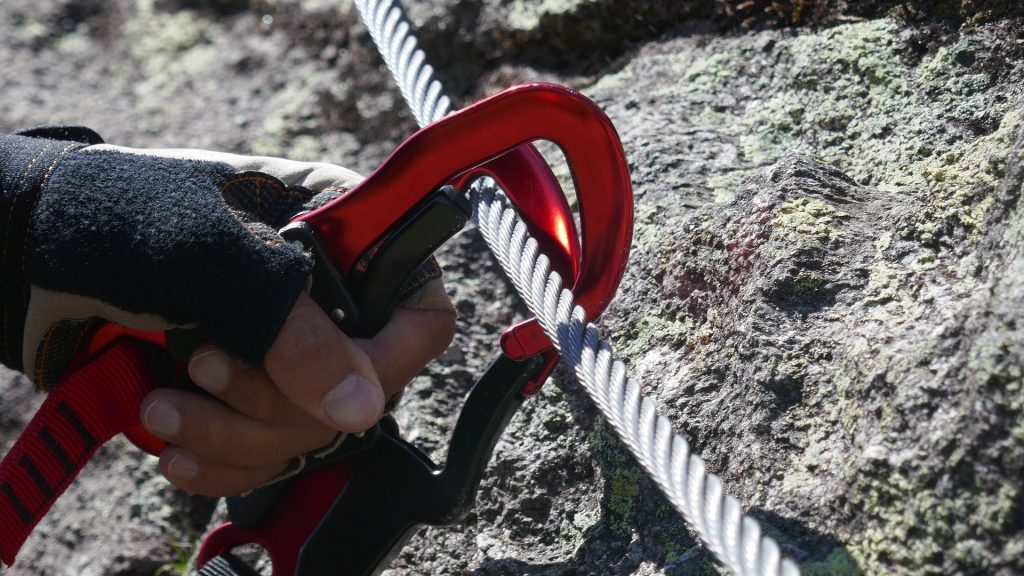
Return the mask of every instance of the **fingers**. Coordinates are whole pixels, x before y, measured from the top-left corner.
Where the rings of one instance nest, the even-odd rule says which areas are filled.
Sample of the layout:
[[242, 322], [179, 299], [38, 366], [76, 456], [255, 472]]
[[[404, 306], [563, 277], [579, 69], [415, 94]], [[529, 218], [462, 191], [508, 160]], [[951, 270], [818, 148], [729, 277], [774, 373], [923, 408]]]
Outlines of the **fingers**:
[[372, 426], [383, 414], [385, 399], [378, 377], [368, 356], [337, 328], [315, 302], [307, 294], [302, 294], [266, 356], [264, 367], [268, 375], [284, 395], [315, 419], [326, 425], [341, 431], [360, 432]]
[[208, 346], [196, 351], [189, 365], [189, 372], [193, 380], [237, 410], [256, 418], [281, 422], [301, 422], [304, 413], [337, 430], [356, 432], [369, 428], [381, 417], [383, 400], [399, 391], [432, 359], [444, 351], [453, 338], [455, 327], [454, 315], [446, 311], [397, 309], [385, 327], [372, 340], [352, 340], [339, 331], [318, 306], [307, 295], [302, 295], [266, 358], [264, 370], [254, 369], [231, 359], [216, 347]]
[[448, 345], [454, 334], [455, 316], [446, 311], [397, 309], [384, 329], [371, 340], [352, 340], [340, 332], [318, 306], [306, 295], [302, 295], [267, 355], [263, 370], [230, 358], [215, 346], [204, 346], [194, 353], [188, 367], [193, 380], [216, 397], [208, 397], [180, 390], [160, 389], [150, 393], [142, 403], [140, 416], [147, 429], [170, 444], [161, 456], [161, 472], [177, 485], [192, 492], [211, 495], [238, 494], [262, 485], [282, 472], [295, 455], [317, 450], [333, 440], [338, 430], [356, 432], [369, 428], [382, 416], [385, 397], [397, 392]]
[[169, 446], [161, 455], [159, 464], [161, 472], [166, 478], [179, 487], [190, 492], [210, 496], [229, 496], [241, 494], [260, 486], [282, 473], [288, 464], [284, 462], [270, 465], [249, 467], [236, 467], [204, 459], [185, 449]]
[[421, 371], [428, 362], [444, 352], [454, 337], [456, 320], [455, 315], [448, 311], [396, 308], [390, 320], [380, 332], [370, 340], [358, 339], [354, 341], [367, 355], [375, 368], [385, 394], [388, 398], [400, 390]]
[[282, 426], [251, 418], [238, 412], [215, 399], [185, 391], [165, 388], [153, 391], [144, 398], [140, 408], [140, 417], [147, 430], [170, 443], [183, 448], [206, 460], [239, 467], [259, 467], [286, 462], [296, 455], [316, 450], [331, 442], [337, 434], [335, 430], [309, 422], [305, 427]]
[[219, 399], [239, 412], [255, 419], [287, 425], [309, 426], [313, 422], [306, 413], [289, 400], [269, 377], [263, 369], [255, 368], [243, 361], [232, 359], [220, 349], [212, 345], [204, 345], [194, 352], [188, 366], [188, 374], [194, 382]]

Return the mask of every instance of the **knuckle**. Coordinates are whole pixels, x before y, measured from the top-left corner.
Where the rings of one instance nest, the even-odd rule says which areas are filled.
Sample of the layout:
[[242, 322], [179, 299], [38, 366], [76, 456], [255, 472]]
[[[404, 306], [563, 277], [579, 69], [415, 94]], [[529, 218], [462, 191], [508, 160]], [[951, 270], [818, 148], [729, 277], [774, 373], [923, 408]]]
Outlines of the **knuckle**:
[[304, 310], [297, 308], [284, 326], [266, 358], [265, 367], [270, 378], [281, 391], [305, 410], [309, 411], [319, 404], [322, 395], [329, 387], [333, 388], [342, 378], [353, 370], [358, 361], [354, 353], [354, 345], [319, 309], [311, 310], [307, 306]]
[[273, 423], [278, 422], [287, 411], [282, 403], [286, 401], [277, 391], [272, 381], [264, 369], [248, 366], [240, 373], [237, 380], [232, 386], [234, 393], [228, 402], [235, 410], [245, 415], [260, 421]]
[[175, 444], [199, 456], [203, 460], [211, 462], [227, 463], [244, 456], [247, 445], [247, 434], [236, 425], [237, 421], [233, 414], [219, 406], [212, 411], [207, 409], [184, 412], [181, 433], [175, 441]]
[[201, 455], [206, 459], [214, 461], [223, 461], [225, 457], [235, 453], [233, 444], [235, 437], [220, 418], [203, 421], [193, 421], [185, 428], [183, 436], [179, 444]]
[[247, 408], [247, 415], [257, 420], [265, 423], [274, 424], [281, 422], [284, 416], [289, 414], [282, 404], [283, 400], [278, 396], [265, 393], [258, 393], [251, 396], [249, 400], [250, 404]]
[[444, 311], [439, 311], [433, 310], [424, 312], [430, 315], [430, 321], [432, 337], [427, 340], [431, 344], [430, 352], [434, 358], [443, 353], [453, 341], [456, 329], [456, 319], [454, 315]]
[[315, 361], [330, 353], [337, 338], [333, 332], [337, 329], [318, 315], [318, 311], [306, 308], [297, 311], [289, 317], [281, 331], [271, 350], [275, 360], [282, 363], [294, 364]]

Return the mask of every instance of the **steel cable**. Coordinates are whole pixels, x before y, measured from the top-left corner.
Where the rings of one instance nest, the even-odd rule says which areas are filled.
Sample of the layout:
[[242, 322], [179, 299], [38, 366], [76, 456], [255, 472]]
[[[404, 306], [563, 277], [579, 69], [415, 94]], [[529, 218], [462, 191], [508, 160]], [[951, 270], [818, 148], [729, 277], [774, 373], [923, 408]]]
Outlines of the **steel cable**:
[[[757, 520], [743, 514], [739, 500], [725, 493], [720, 479], [707, 471], [703, 459], [691, 452], [688, 441], [673, 432], [671, 422], [657, 412], [655, 401], [643, 394], [639, 383], [628, 377], [625, 364], [614, 356], [610, 345], [601, 339], [596, 325], [586, 322], [584, 310], [575, 304], [572, 292], [563, 288], [561, 276], [550, 268], [550, 260], [543, 254], [503, 192], [488, 178], [480, 178], [471, 187], [475, 223], [513, 285], [609, 423], [694, 532], [723, 565], [736, 575], [794, 576], [800, 573], [794, 561], [784, 557], [778, 544], [763, 532]], [[451, 112], [451, 103], [418, 45], [401, 5], [395, 0], [355, 0], [355, 5], [421, 128]]]

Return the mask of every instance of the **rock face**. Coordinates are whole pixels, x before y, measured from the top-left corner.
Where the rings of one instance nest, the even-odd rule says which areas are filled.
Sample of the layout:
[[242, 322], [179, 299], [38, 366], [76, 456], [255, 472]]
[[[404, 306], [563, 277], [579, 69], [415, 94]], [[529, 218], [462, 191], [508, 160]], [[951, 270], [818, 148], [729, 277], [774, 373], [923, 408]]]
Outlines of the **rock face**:
[[[1018, 573], [1024, 571], [1024, 333], [1024, 207], [1024, 9], [1019, 2], [616, 2], [612, 0], [435, 1], [409, 3], [429, 57], [459, 102], [468, 102], [515, 82], [542, 79], [571, 84], [601, 103], [617, 126], [630, 160], [637, 199], [633, 253], [620, 294], [604, 317], [601, 330], [699, 454], [807, 573]], [[338, 162], [368, 173], [415, 127], [348, 1], [7, 0], [0, 25], [1, 130], [58, 122], [89, 124], [114, 143], [141, 146], [192, 146]], [[473, 514], [458, 526], [422, 530], [396, 559], [386, 574], [714, 574], [712, 561], [601, 421], [577, 384], [561, 374], [523, 408], [500, 441]], [[213, 514], [213, 502], [177, 493], [159, 478], [154, 461], [119, 441], [105, 448], [30, 539], [11, 574], [152, 574], [164, 565], [177, 570]], [[412, 383], [399, 417], [406, 436], [440, 459], [463, 394], [495, 353], [499, 331], [525, 313], [479, 239], [467, 233], [439, 254], [462, 318], [455, 345]], [[38, 401], [27, 383], [3, 374], [0, 431], [8, 446]]]

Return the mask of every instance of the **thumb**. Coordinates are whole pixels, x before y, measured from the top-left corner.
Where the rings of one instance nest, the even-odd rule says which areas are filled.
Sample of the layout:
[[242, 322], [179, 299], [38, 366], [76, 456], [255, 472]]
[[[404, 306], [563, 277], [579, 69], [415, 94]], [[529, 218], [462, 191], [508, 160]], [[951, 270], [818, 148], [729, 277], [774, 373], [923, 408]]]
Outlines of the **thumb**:
[[369, 428], [379, 420], [384, 411], [385, 397], [379, 378], [368, 356], [334, 325], [327, 315], [307, 294], [302, 293], [265, 357], [264, 368], [283, 394], [311, 416], [325, 425], [346, 432], [360, 432]]

